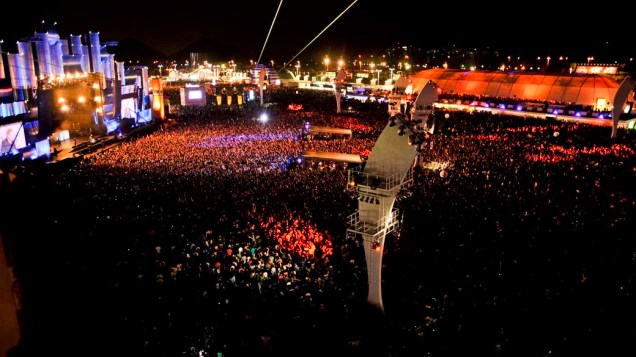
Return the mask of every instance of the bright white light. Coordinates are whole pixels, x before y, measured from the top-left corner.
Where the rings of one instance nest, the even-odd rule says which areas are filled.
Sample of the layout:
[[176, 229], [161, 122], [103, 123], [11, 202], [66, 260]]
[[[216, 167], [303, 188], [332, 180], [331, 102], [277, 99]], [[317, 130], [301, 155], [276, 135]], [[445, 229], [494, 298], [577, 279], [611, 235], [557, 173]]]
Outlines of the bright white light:
[[266, 113], [262, 113], [259, 117], [258, 120], [262, 123], [266, 123], [269, 119], [267, 114]]
[[201, 90], [193, 90], [188, 92], [188, 99], [193, 100], [198, 100], [203, 98], [203, 94]]

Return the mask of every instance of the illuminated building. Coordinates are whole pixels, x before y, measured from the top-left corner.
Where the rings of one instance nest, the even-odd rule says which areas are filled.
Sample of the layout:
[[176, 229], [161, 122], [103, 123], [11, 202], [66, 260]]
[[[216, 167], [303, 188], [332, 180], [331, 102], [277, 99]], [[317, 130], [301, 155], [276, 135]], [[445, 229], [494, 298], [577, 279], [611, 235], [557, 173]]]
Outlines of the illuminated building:
[[[530, 112], [560, 115], [598, 117], [602, 115], [607, 119], [613, 107], [616, 94], [621, 84], [610, 77], [595, 73], [579, 73], [567, 74], [491, 71], [467, 71], [444, 69], [427, 69], [419, 72], [408, 78], [411, 92], [417, 93], [430, 81], [435, 82], [440, 92], [440, 102], [448, 104], [472, 105], [476, 107], [497, 108], [522, 112]], [[627, 101], [627, 114], [633, 113], [633, 92]]]
[[280, 85], [281, 83], [279, 73], [272, 67], [267, 66], [262, 64], [260, 64], [252, 69], [252, 74], [251, 78], [253, 83], [259, 83], [259, 75], [261, 70], [264, 69], [266, 73], [265, 80], [265, 84], [270, 85]]
[[101, 42], [99, 32], [93, 32], [83, 35], [71, 35], [67, 38], [62, 38], [53, 27], [17, 41], [17, 53], [1, 53], [0, 62], [0, 124], [18, 122], [24, 125], [26, 146], [32, 146], [38, 141], [50, 138], [56, 139], [55, 134], [66, 129], [77, 135], [88, 134], [102, 135], [152, 122], [152, 114], [147, 67], [125, 68], [123, 62], [115, 61], [114, 55], [107, 52], [107, 46], [117, 46], [116, 42]]

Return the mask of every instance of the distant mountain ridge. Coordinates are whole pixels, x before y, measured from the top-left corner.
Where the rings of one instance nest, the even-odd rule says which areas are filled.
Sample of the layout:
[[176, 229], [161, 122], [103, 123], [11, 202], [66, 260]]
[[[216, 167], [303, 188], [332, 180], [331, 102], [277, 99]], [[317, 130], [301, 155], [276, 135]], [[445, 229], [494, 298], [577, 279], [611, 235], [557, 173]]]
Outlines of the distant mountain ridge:
[[117, 41], [117, 46], [107, 48], [109, 52], [115, 54], [115, 60], [135, 64], [148, 65], [156, 60], [164, 60], [168, 57], [164, 53], [152, 48], [141, 41], [131, 38], [121, 40]]
[[[133, 38], [128, 38], [117, 41], [118, 45], [114, 47], [109, 47], [109, 53], [114, 53], [116, 61], [123, 61], [130, 64], [150, 65], [155, 61], [175, 60], [179, 63], [196, 61], [202, 63], [203, 61], [216, 62], [233, 60], [240, 63], [246, 63], [250, 60], [256, 60], [261, 47], [252, 45], [233, 45], [213, 38], [205, 37], [186, 45], [181, 49], [171, 54], [167, 54], [153, 48], [141, 41]], [[595, 41], [582, 46], [574, 46], [575, 49], [557, 48], [545, 45], [540, 42], [530, 42], [521, 47], [508, 43], [504, 44], [490, 43], [484, 46], [479, 46], [467, 40], [454, 43], [460, 47], [471, 48], [490, 49], [506, 56], [511, 55], [527, 59], [551, 55], [555, 60], [561, 58], [567, 62], [584, 62], [586, 58], [598, 63], [608, 63], [630, 61], [631, 55], [628, 47], [621, 43], [610, 43]], [[359, 53], [361, 49], [367, 46], [381, 52], [394, 45], [388, 45], [382, 49], [376, 48], [384, 46], [379, 42], [371, 45], [364, 42], [352, 44], [337, 38], [326, 38], [318, 41], [304, 51], [303, 56], [320, 58], [326, 53]], [[284, 44], [270, 43], [263, 54], [265, 63], [272, 58], [271, 54], [276, 53], [276, 59], [280, 61], [297, 53], [298, 49], [289, 47]], [[424, 50], [444, 46], [444, 41], [432, 41], [424, 45], [413, 45]], [[13, 45], [5, 42], [2, 49], [11, 53], [17, 52]]]
[[148, 65], [155, 61], [175, 60], [181, 62], [186, 60], [191, 61], [191, 53], [195, 53], [199, 55], [199, 61], [206, 60], [212, 62], [234, 60], [238, 62], [242, 61], [245, 62], [249, 61], [251, 53], [244, 48], [226, 44], [210, 38], [203, 38], [189, 44], [180, 50], [168, 55], [151, 47], [139, 40], [132, 38], [119, 40], [117, 46], [107, 48], [110, 53], [114, 53], [117, 61], [123, 61], [127, 63]]
[[190, 53], [197, 53], [201, 55], [201, 61], [206, 60], [211, 62], [232, 60], [239, 61], [248, 61], [249, 59], [246, 49], [226, 44], [210, 38], [203, 38], [188, 45], [182, 49], [168, 56], [169, 60], [175, 60], [179, 61], [190, 60]]

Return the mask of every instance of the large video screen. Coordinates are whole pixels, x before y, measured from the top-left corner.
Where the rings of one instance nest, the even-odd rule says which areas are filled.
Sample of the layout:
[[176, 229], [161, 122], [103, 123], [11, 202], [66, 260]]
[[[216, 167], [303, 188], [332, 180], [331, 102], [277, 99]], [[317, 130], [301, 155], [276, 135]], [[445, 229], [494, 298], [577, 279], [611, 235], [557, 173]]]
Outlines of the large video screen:
[[185, 87], [180, 89], [181, 105], [186, 106], [205, 106], [207, 101], [205, 90], [203, 88], [195, 87]]
[[123, 99], [121, 102], [121, 109], [122, 117], [125, 118], [135, 118], [137, 114], [136, 106], [136, 102], [135, 98], [126, 98], [128, 99]]
[[16, 123], [6, 124], [0, 126], [0, 155], [4, 155], [14, 151], [26, 147], [26, 143], [25, 136], [22, 123], [17, 121]]
[[202, 90], [192, 90], [188, 91], [188, 99], [191, 100], [199, 100], [203, 98], [203, 95]]

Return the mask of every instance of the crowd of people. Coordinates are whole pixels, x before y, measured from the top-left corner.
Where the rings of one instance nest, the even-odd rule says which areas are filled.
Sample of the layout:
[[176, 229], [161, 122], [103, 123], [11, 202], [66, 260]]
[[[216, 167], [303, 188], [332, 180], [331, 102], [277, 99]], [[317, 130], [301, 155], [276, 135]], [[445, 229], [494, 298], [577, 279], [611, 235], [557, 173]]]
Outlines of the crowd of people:
[[[399, 345], [407, 351], [415, 346], [447, 355], [463, 354], [533, 356], [633, 353], [634, 328], [632, 298], [635, 289], [636, 247], [633, 237], [632, 224], [636, 206], [636, 193], [631, 182], [635, 179], [636, 143], [632, 132], [617, 140], [610, 140], [610, 129], [539, 119], [521, 119], [482, 113], [451, 112], [429, 149], [422, 152], [422, 162], [444, 162], [442, 171], [423, 170], [415, 177], [418, 182], [410, 198], [399, 202], [404, 214], [401, 236], [420, 239], [401, 239], [393, 244], [401, 251], [390, 258], [394, 261], [385, 272], [386, 290], [393, 298], [385, 305], [404, 318], [393, 331], [402, 341]], [[419, 278], [403, 278], [404, 271], [414, 272]], [[418, 281], [413, 290], [412, 280]]]
[[[383, 275], [385, 310], [384, 314], [367, 305], [365, 252], [360, 238], [346, 233], [347, 217], [357, 209], [355, 193], [347, 189], [347, 164], [302, 160], [303, 149], [357, 154], [366, 159], [387, 122], [386, 105], [360, 114], [334, 114], [327, 110], [317, 111], [268, 108], [269, 122], [258, 121], [260, 109], [221, 110], [213, 107], [178, 107], [174, 124], [150, 134], [131, 139], [87, 159], [68, 170], [16, 183], [21, 196], [11, 197], [25, 208], [10, 215], [22, 223], [11, 234], [22, 236], [14, 243], [16, 275], [24, 284], [23, 343], [17, 351], [74, 354], [113, 354], [165, 356], [240, 356], [254, 353], [275, 356], [342, 354], [351, 356], [474, 355], [569, 355], [586, 352], [633, 351], [633, 303], [636, 248], [631, 231], [636, 203], [634, 188], [636, 139], [628, 132], [610, 141], [608, 128], [456, 111], [439, 123], [431, 145], [421, 152], [421, 161], [446, 163], [418, 168], [410, 196], [400, 200], [401, 229], [386, 238]], [[353, 129], [353, 138], [305, 140], [302, 134], [308, 124]], [[34, 207], [52, 206], [31, 225]]]

